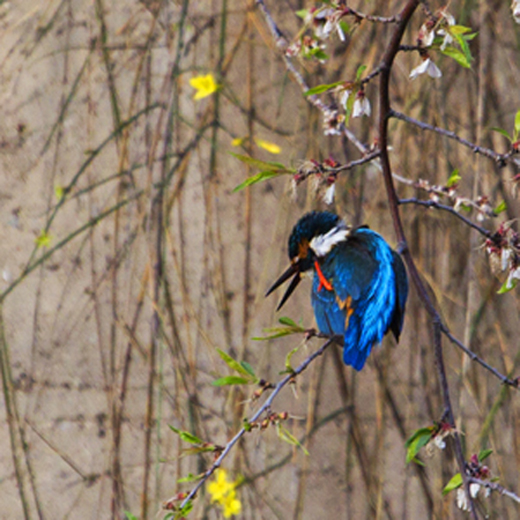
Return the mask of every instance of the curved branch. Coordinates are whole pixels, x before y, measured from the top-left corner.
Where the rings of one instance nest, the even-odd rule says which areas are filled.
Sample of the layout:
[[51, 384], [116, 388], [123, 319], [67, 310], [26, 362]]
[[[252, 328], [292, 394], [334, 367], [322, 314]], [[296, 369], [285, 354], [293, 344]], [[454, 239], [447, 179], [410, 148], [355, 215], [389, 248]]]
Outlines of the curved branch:
[[415, 198], [409, 198], [407, 199], [399, 199], [399, 205], [412, 204], [419, 205], [428, 208], [434, 208], [449, 212], [461, 220], [467, 225], [480, 233], [484, 236], [488, 238], [493, 238], [493, 233], [483, 227], [479, 226], [463, 215], [456, 211], [453, 207], [441, 204], [439, 202], [432, 200], [422, 200]]
[[[441, 331], [442, 321], [420, 277], [408, 247], [398, 207], [399, 202], [393, 181], [391, 167], [388, 152], [388, 119], [393, 113], [390, 106], [389, 89], [390, 74], [393, 62], [398, 51], [405, 30], [412, 16], [419, 4], [419, 0], [408, 0], [400, 15], [400, 21], [394, 31], [382, 61], [381, 68], [379, 96], [380, 102], [379, 127], [379, 144], [381, 152], [380, 157], [390, 210], [400, 248], [407, 265], [410, 276], [419, 296], [432, 320], [434, 331], [435, 357], [441, 385], [446, 415], [451, 426], [455, 429], [455, 421], [450, 396], [443, 356]], [[460, 472], [463, 477], [465, 490], [473, 519], [477, 520], [477, 514], [473, 500], [469, 492], [470, 481], [465, 471], [466, 464], [463, 454], [459, 433], [454, 433], [453, 438], [456, 457]]]

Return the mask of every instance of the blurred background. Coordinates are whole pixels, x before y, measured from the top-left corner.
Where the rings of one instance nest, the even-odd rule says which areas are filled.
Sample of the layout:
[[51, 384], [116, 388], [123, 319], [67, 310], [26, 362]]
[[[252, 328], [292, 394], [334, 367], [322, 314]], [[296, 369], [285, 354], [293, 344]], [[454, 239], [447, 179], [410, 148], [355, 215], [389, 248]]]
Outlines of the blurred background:
[[[312, 328], [309, 282], [303, 284], [278, 315], [276, 294], [264, 300], [265, 291], [287, 265], [287, 240], [293, 225], [306, 210], [325, 207], [309, 181], [293, 192], [290, 176], [281, 176], [233, 193], [234, 187], [259, 171], [235, 159], [229, 151], [297, 167], [306, 159], [346, 162], [360, 158], [360, 152], [342, 136], [324, 136], [321, 113], [310, 105], [286, 69], [262, 15], [252, 0], [144, 1], [23, 0], [0, 3], [0, 178], [1, 361], [3, 388], [0, 411], [0, 519], [125, 518], [124, 510], [143, 520], [164, 517], [163, 503], [194, 484], [176, 482], [211, 465], [211, 454], [185, 455], [182, 450], [191, 447], [168, 427], [189, 431], [208, 442], [224, 445], [259, 404], [250, 402], [255, 386], [214, 387], [212, 380], [231, 374], [215, 348], [250, 363], [259, 377], [278, 382], [287, 354], [304, 340], [296, 335], [270, 341], [253, 341], [283, 315]], [[405, 464], [405, 440], [417, 429], [440, 419], [443, 412], [428, 318], [412, 288], [400, 345], [388, 336], [360, 374], [342, 365], [340, 348], [331, 348], [276, 400], [272, 411], [291, 415], [284, 425], [307, 449], [310, 455], [278, 438], [274, 427], [248, 433], [224, 462], [229, 479], [241, 481], [237, 491], [244, 519], [278, 518], [410, 519], [462, 517], [452, 493], [442, 497], [442, 488], [457, 471], [450, 448], [420, 452], [425, 465]], [[411, 82], [409, 72], [421, 62], [417, 53], [399, 53], [392, 72], [391, 95], [392, 108], [503, 153], [510, 143], [491, 127], [500, 127], [511, 133], [520, 103], [520, 26], [514, 22], [508, 1], [452, 0], [448, 8], [458, 22], [479, 32], [469, 45], [474, 58], [471, 70], [438, 53], [431, 53], [444, 76], [436, 81], [424, 75]], [[450, 214], [406, 204], [400, 209], [412, 253], [453, 334], [501, 372], [518, 376], [518, 291], [497, 295], [503, 279], [492, 276], [481, 236]], [[502, 485], [518, 493], [520, 454], [520, 403], [517, 391], [510, 390], [443, 340], [450, 387], [467, 458], [486, 447], [494, 450], [487, 464]], [[520, 214], [514, 191], [515, 168], [499, 165], [444, 137], [394, 119], [390, 121], [391, 162], [400, 177], [444, 186], [454, 169], [459, 169], [458, 195], [474, 200], [484, 194], [493, 208], [505, 200], [508, 210], [479, 224], [491, 230]], [[354, 79], [358, 66], [377, 67], [393, 25], [363, 22], [343, 42], [334, 35], [327, 43], [328, 63], [293, 61], [310, 86]], [[334, 209], [352, 224], [367, 224], [396, 246], [382, 178], [375, 164], [367, 164], [338, 176]], [[312, 1], [267, 1], [267, 7], [290, 42], [303, 25], [294, 11], [313, 6]], [[377, 78], [365, 87], [373, 115], [351, 120], [349, 130], [370, 147], [377, 135]], [[495, 494], [480, 503], [491, 519], [517, 519], [520, 506]], [[361, 12], [392, 16], [403, 7], [403, 0], [349, 1]], [[189, 518], [222, 518], [222, 510], [202, 491]], [[219, 90], [198, 101], [189, 79], [212, 74]], [[419, 8], [402, 43], [413, 45], [425, 16]], [[322, 344], [313, 338], [291, 359], [294, 367]], [[428, 197], [404, 182], [396, 182], [400, 197]], [[445, 3], [430, 1], [433, 12]], [[476, 212], [465, 214], [476, 223]]]

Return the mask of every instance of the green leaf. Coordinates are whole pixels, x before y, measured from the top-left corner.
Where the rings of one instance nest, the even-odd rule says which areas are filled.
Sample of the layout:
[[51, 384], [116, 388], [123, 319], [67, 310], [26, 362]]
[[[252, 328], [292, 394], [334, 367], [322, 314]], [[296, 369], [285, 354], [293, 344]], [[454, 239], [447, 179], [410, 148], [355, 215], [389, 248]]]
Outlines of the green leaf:
[[180, 430], [176, 428], [171, 425], [169, 425], [170, 429], [176, 433], [177, 434], [178, 434], [181, 439], [192, 444], [203, 444], [204, 442], [193, 434], [189, 432]]
[[300, 447], [307, 457], [309, 454], [308, 450], [299, 442], [297, 438], [293, 436], [290, 432], [279, 423], [276, 425], [278, 437], [282, 440], [294, 446]]
[[252, 367], [249, 363], [245, 361], [241, 361], [240, 363], [241, 365], [251, 377], [256, 378], [256, 375]]
[[362, 65], [358, 67], [356, 74], [356, 81], [360, 81], [363, 73], [367, 68], [367, 66], [366, 65]]
[[289, 169], [283, 164], [278, 162], [270, 161], [262, 161], [249, 156], [238, 154], [233, 152], [229, 152], [232, 156], [244, 163], [258, 168], [263, 170], [267, 170], [271, 172], [280, 173], [293, 173], [296, 171], [293, 169]]
[[287, 354], [285, 361], [286, 372], [289, 373], [293, 373], [294, 371], [290, 363], [291, 359], [295, 353], [299, 350], [299, 346], [298, 346], [294, 348]]
[[491, 449], [484, 449], [479, 452], [478, 457], [479, 462], [481, 462], [483, 461], [493, 453], [493, 450]]
[[288, 317], [280, 317], [278, 321], [279, 321], [280, 324], [290, 326], [295, 328], [299, 328], [299, 327], [294, 320], [293, 320]]
[[287, 325], [284, 327], [276, 327], [264, 329], [264, 331], [268, 333], [268, 335], [263, 337], [253, 337], [252, 339], [256, 341], [263, 341], [278, 338], [297, 333], [303, 333], [306, 329], [297, 324], [291, 319], [287, 317], [280, 317], [279, 322], [283, 325]]
[[516, 113], [515, 117], [514, 126], [514, 141], [518, 140], [518, 136], [520, 132], [520, 110]]
[[186, 516], [190, 513], [193, 508], [193, 503], [190, 499], [186, 504], [179, 512], [179, 514], [182, 516], [180, 517]]
[[228, 377], [223, 377], [216, 380], [211, 383], [213, 386], [217, 386], [234, 385], [248, 384], [252, 382], [251, 379], [248, 379], [242, 378], [238, 376], [226, 376]]
[[434, 425], [429, 427], [421, 428], [415, 431], [410, 438], [406, 441], [405, 446], [407, 448], [406, 461], [408, 463], [412, 462], [410, 461], [419, 462], [415, 458], [419, 451], [423, 447], [429, 443], [435, 430]]
[[507, 209], [507, 205], [505, 201], [503, 201], [493, 210], [496, 215], [500, 214], [500, 213], [505, 211]]
[[242, 364], [235, 360], [221, 349], [218, 348], [216, 349], [220, 356], [229, 367], [233, 370], [245, 376], [250, 380], [250, 375], [249, 370], [242, 366]]
[[356, 95], [355, 93], [351, 93], [348, 97], [346, 104], [345, 111], [346, 109], [345, 118], [345, 123], [344, 121], [345, 126], [348, 126], [351, 114], [352, 114], [353, 108], [355, 101]]
[[451, 35], [454, 35], [452, 36], [465, 34], [471, 31], [471, 28], [469, 27], [464, 26], [460, 25], [451, 25], [453, 26], [448, 26], [448, 30]]
[[455, 37], [460, 46], [463, 53], [467, 60], [468, 64], [472, 61], [472, 57], [471, 52], [468, 45], [467, 40], [465, 36], [454, 34]]
[[511, 280], [508, 278], [502, 285], [498, 291], [497, 290], [497, 294], [504, 294], [512, 290], [517, 286], [518, 280], [516, 279]]
[[345, 36], [351, 33], [351, 27], [346, 21], [342, 20], [339, 23], [339, 25]]
[[304, 20], [308, 14], [309, 11], [306, 9], [302, 9], [295, 12], [295, 14], [299, 17]]
[[462, 177], [459, 174], [459, 170], [455, 169], [451, 174], [447, 182], [446, 187], [450, 188], [451, 187], [455, 185], [460, 181]]
[[128, 511], [124, 511], [125, 517], [126, 515], [127, 520], [138, 520], [138, 517], [137, 517]]
[[499, 133], [506, 137], [509, 141], [513, 141], [512, 137], [511, 137], [507, 131], [501, 128], [496, 127], [492, 127], [491, 130]]
[[343, 84], [343, 81], [339, 81], [331, 84], [324, 84], [318, 85], [304, 92], [304, 96], [308, 96], [313, 95], [320, 94], [336, 87]]
[[453, 59], [462, 66], [466, 68], [471, 68], [470, 62], [465, 54], [458, 49], [452, 46], [447, 46], [443, 51], [441, 48], [441, 52], [445, 55]]
[[233, 189], [233, 193], [237, 192], [248, 186], [250, 186], [259, 182], [273, 178], [283, 174], [271, 171], [263, 171], [247, 179], [242, 183]]
[[204, 473], [196, 475], [191, 474], [193, 473], [188, 473], [188, 476], [178, 479], [177, 482], [178, 483], [194, 482], [199, 480], [204, 477], [205, 474]]
[[442, 492], [443, 496], [447, 494], [453, 490], [458, 488], [462, 486], [463, 482], [462, 478], [461, 473], [456, 473], [451, 479], [444, 488]]
[[317, 59], [321, 61], [326, 61], [329, 57], [321, 48], [317, 47], [313, 49], [312, 49], [307, 52], [307, 56], [316, 58]]

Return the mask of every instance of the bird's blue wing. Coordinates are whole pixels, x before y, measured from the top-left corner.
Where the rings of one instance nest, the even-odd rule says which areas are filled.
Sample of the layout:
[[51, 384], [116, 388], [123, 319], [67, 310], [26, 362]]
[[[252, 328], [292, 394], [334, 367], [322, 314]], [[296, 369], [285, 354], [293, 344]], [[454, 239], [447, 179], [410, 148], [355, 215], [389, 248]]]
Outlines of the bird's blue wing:
[[371, 230], [362, 228], [353, 232], [345, 243], [338, 244], [320, 263], [324, 277], [332, 283], [332, 292], [320, 286], [319, 276], [315, 273], [312, 291], [312, 302], [318, 327], [323, 333], [344, 335], [344, 349], [343, 354], [344, 362], [359, 371], [363, 367], [374, 343], [380, 343], [384, 335], [391, 326], [395, 308], [396, 294], [396, 281], [393, 252], [381, 236]]

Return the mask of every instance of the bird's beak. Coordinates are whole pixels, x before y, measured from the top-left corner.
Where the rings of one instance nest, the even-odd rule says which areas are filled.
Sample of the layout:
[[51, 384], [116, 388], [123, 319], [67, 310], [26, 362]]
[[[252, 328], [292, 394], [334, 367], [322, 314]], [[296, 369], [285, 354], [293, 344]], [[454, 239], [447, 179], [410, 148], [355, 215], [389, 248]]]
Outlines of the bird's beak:
[[270, 294], [283, 283], [287, 280], [294, 275], [294, 277], [291, 282], [286, 291], [276, 310], [278, 311], [283, 305], [287, 300], [295, 289], [301, 280], [300, 268], [297, 263], [292, 263], [289, 267], [277, 280], [266, 293], [266, 297]]

